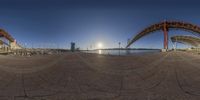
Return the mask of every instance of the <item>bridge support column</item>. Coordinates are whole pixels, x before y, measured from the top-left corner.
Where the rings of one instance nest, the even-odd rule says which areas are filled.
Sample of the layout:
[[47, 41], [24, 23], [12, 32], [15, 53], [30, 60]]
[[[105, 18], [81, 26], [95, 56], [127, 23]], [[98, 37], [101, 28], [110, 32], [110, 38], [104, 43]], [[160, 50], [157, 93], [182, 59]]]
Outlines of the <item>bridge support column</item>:
[[163, 28], [164, 36], [164, 49], [167, 50], [168, 48], [168, 29], [165, 21]]

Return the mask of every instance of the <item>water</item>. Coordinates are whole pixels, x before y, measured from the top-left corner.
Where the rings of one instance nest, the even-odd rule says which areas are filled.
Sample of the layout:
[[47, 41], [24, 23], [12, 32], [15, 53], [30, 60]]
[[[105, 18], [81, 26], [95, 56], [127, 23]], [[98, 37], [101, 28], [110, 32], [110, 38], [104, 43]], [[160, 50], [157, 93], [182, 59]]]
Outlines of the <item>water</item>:
[[142, 54], [153, 53], [160, 52], [160, 50], [90, 50], [88, 51], [84, 51], [82, 52], [89, 53], [94, 53], [104, 55], [131, 55]]

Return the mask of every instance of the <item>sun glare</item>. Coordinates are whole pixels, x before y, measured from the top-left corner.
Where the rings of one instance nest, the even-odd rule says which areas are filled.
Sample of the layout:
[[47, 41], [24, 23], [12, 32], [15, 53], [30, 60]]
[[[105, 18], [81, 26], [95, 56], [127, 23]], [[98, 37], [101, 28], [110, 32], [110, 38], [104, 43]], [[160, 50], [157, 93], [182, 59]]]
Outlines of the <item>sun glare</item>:
[[102, 43], [98, 43], [97, 45], [98, 49], [100, 49], [104, 46], [103, 45]]

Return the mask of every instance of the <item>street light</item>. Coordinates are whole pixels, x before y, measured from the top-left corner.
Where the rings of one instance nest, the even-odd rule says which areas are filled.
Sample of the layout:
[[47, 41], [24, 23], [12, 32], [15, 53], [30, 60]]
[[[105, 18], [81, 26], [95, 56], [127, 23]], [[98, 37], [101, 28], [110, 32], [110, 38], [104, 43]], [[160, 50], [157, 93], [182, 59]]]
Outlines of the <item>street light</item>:
[[117, 43], [119, 44], [119, 57], [120, 55], [120, 48], [121, 42]]

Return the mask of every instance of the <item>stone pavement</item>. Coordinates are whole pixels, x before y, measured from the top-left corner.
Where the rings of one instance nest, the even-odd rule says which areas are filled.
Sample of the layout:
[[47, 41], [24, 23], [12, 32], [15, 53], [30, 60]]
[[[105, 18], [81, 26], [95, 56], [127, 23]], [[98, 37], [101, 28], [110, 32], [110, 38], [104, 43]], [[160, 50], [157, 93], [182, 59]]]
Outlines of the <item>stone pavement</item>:
[[0, 56], [0, 100], [200, 100], [200, 56], [182, 52], [170, 52], [166, 53], [158, 53], [130, 56], [113, 56], [78, 53], [68, 53], [60, 55], [50, 55], [40, 56], [24, 57], [4, 56]]

